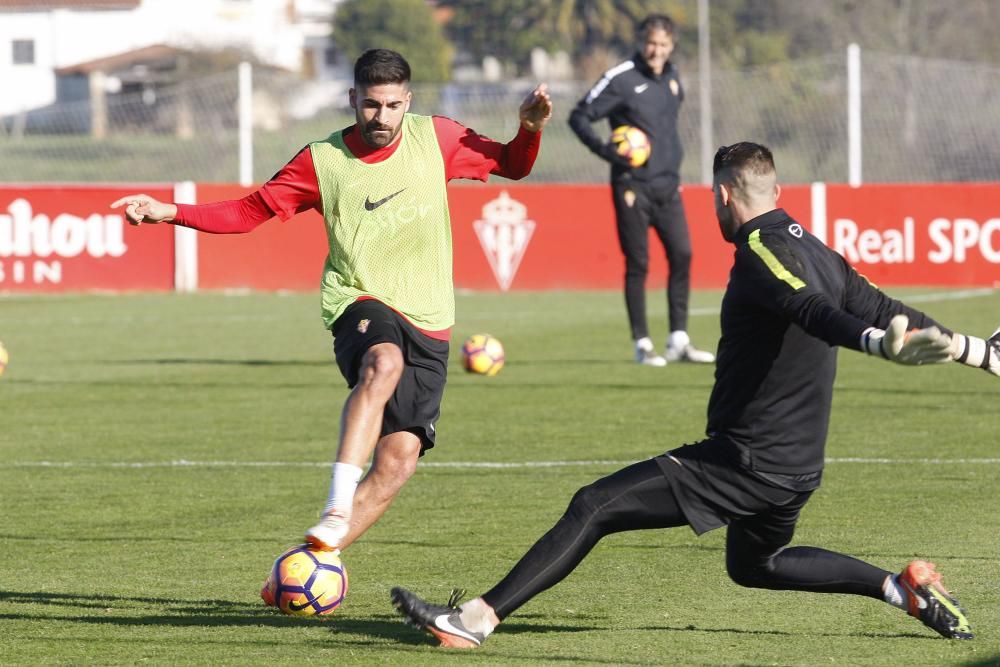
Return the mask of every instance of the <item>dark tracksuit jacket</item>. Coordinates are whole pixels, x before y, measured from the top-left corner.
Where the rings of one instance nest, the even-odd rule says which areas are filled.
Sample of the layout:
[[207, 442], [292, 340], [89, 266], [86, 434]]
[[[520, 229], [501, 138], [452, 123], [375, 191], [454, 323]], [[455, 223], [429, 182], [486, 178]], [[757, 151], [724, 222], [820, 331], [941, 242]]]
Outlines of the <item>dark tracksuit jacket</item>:
[[[684, 95], [677, 69], [669, 62], [659, 77], [655, 76], [639, 54], [632, 58], [608, 70], [571, 112], [569, 123], [573, 131], [592, 152], [611, 161], [611, 179], [613, 183], [623, 178], [629, 178], [671, 191], [678, 188], [683, 151], [677, 127], [678, 114]], [[637, 168], [630, 167], [595, 133], [591, 124], [606, 117], [612, 129], [621, 125], [631, 125], [644, 130], [651, 143], [651, 154], [647, 163]]]
[[708, 406], [707, 435], [731, 440], [741, 452], [743, 466], [761, 472], [793, 476], [822, 470], [836, 367], [836, 345], [861, 350], [860, 336], [869, 325], [885, 329], [894, 315], [907, 314], [910, 328], [922, 328], [934, 325], [950, 333], [931, 318], [881, 293], [838, 255], [780, 209], [775, 209], [744, 224], [738, 231], [734, 262], [721, 310], [721, 338], [718, 349], [715, 383]]

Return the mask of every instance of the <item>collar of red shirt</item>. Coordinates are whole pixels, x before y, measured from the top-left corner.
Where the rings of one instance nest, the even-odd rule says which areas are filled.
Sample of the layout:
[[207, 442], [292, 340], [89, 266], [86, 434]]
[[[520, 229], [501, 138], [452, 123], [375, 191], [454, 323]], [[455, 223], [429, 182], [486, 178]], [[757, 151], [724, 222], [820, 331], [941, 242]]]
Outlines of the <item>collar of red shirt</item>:
[[356, 124], [346, 128], [343, 132], [343, 139], [345, 144], [354, 156], [366, 163], [372, 163], [379, 162], [386, 159], [392, 155], [401, 143], [401, 139], [396, 141], [389, 145], [381, 148], [373, 148], [366, 144], [361, 136]]

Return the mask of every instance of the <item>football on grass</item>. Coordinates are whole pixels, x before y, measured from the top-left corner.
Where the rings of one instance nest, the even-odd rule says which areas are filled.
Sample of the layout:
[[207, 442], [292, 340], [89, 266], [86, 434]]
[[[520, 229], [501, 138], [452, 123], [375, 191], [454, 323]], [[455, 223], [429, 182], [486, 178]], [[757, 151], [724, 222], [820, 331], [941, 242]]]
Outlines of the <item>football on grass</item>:
[[638, 127], [623, 125], [615, 128], [612, 133], [611, 142], [618, 154], [626, 158], [632, 167], [642, 166], [649, 158], [651, 151], [651, 146], [647, 135]]
[[462, 346], [462, 356], [463, 366], [467, 372], [491, 376], [496, 375], [503, 367], [505, 360], [504, 348], [498, 339], [488, 334], [476, 334], [469, 337]]
[[348, 589], [347, 573], [338, 552], [317, 550], [308, 545], [301, 545], [286, 551], [275, 560], [270, 573], [261, 590], [261, 597], [267, 605], [276, 607], [285, 614], [300, 616], [326, 615], [332, 613], [343, 601]]

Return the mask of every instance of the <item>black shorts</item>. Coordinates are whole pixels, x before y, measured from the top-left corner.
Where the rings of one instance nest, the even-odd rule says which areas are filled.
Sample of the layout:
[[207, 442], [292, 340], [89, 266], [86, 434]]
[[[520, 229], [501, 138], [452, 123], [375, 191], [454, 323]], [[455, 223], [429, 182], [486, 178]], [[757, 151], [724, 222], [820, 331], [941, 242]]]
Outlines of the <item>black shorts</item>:
[[709, 439], [669, 451], [655, 458], [664, 474], [668, 479], [684, 514], [694, 531], [699, 535], [716, 528], [736, 522], [752, 524], [761, 541], [768, 542], [790, 538], [801, 509], [812, 494], [812, 490], [800, 490], [783, 488], [758, 477], [740, 465], [740, 452], [736, 446], [726, 439]]
[[377, 343], [393, 343], [401, 349], [404, 361], [404, 369], [398, 384], [383, 413], [381, 436], [402, 431], [412, 432], [422, 440], [421, 455], [435, 444], [436, 429], [447, 373], [449, 350], [448, 341], [434, 339], [422, 333], [403, 317], [381, 302], [369, 299], [355, 302], [336, 320], [332, 331], [334, 338], [334, 351], [338, 365], [350, 388], [358, 383], [361, 361], [366, 351]]

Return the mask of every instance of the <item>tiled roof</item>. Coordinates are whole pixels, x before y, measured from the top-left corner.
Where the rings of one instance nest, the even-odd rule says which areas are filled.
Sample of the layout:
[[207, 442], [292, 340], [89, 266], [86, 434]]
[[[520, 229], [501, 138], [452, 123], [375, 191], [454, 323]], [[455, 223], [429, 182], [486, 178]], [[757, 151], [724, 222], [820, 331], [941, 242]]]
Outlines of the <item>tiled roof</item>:
[[135, 64], [174, 57], [181, 52], [177, 49], [163, 45], [153, 45], [101, 58], [57, 69], [56, 73], [60, 75], [75, 74], [86, 74], [98, 70], [108, 72], [112, 72]]
[[138, 8], [142, 0], [69, 0], [59, 1], [37, 0], [0, 0], [0, 11], [42, 11], [58, 9], [93, 10], [124, 10]]

